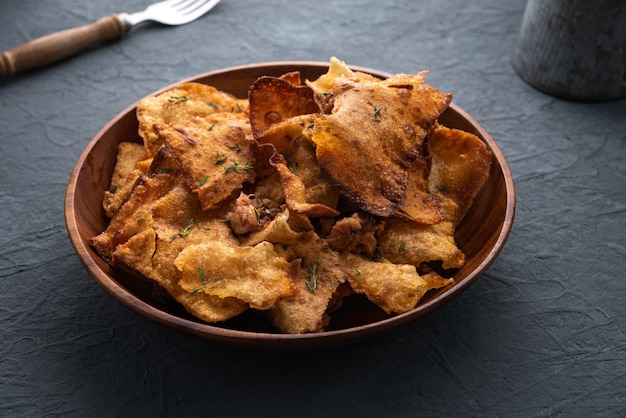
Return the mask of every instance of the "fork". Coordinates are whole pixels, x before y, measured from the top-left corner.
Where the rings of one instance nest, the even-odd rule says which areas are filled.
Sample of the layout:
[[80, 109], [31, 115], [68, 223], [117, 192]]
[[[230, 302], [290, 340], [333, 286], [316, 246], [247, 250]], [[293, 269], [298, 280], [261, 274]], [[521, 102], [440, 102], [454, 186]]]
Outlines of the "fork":
[[135, 13], [122, 13], [108, 15], [90, 24], [53, 33], [30, 41], [10, 51], [0, 52], [0, 77], [5, 78], [21, 71], [37, 68], [56, 62], [82, 51], [94, 44], [120, 39], [134, 27], [139, 24], [146, 21], [152, 21], [167, 25], [180, 25], [188, 23], [202, 16], [214, 7], [221, 0], [167, 0], [148, 6], [145, 10]]

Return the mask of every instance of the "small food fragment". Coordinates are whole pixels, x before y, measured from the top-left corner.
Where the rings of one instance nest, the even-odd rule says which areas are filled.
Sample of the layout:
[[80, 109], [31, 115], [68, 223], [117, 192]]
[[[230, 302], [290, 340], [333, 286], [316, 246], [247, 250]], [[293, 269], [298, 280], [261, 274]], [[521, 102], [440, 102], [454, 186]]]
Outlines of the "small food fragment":
[[103, 202], [103, 207], [108, 218], [111, 218], [117, 211], [126, 198], [132, 188], [134, 183], [143, 172], [136, 168], [137, 163], [145, 158], [145, 150], [141, 144], [128, 142], [122, 142], [118, 147], [117, 159], [111, 180], [109, 190], [105, 191]]

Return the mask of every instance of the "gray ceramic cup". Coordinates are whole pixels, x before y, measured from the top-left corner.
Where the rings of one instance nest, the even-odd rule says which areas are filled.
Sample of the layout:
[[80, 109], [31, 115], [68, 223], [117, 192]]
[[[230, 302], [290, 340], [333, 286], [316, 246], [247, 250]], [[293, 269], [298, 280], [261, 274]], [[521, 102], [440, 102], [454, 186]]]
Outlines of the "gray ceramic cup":
[[536, 88], [554, 96], [572, 100], [595, 101], [613, 100], [626, 97], [626, 0], [528, 0], [519, 35], [513, 54], [513, 66], [522, 78]]

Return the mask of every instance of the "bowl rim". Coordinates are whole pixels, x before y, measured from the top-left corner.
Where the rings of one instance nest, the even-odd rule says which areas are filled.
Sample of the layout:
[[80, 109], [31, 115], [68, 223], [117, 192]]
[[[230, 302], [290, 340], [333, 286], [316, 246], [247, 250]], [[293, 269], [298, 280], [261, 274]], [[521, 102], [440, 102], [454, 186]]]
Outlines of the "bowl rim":
[[[67, 185], [64, 206], [66, 229], [72, 246], [83, 266], [97, 283], [116, 300], [145, 318], [174, 330], [181, 331], [210, 340], [236, 346], [271, 349], [299, 349], [331, 347], [368, 339], [390, 331], [420, 317], [430, 313], [448, 303], [472, 284], [490, 267], [502, 250], [511, 231], [515, 214], [516, 197], [513, 179], [508, 163], [502, 151], [495, 141], [480, 123], [466, 111], [454, 103], [450, 103], [449, 109], [457, 114], [473, 126], [491, 151], [501, 169], [505, 184], [505, 208], [504, 219], [494, 245], [475, 269], [449, 290], [421, 304], [411, 311], [362, 325], [317, 333], [299, 334], [287, 334], [250, 331], [231, 329], [191, 320], [168, 313], [140, 299], [100, 269], [80, 235], [75, 207], [75, 193], [80, 173], [89, 155], [102, 136], [125, 116], [136, 109], [141, 98], [120, 112], [103, 126], [91, 139], [79, 156], [71, 172]], [[200, 80], [225, 73], [264, 67], [282, 67], [294, 69], [298, 67], [312, 67], [328, 68], [329, 62], [313, 61], [270, 61], [218, 69], [186, 78], [159, 89], [144, 97], [151, 97], [182, 83]], [[388, 77], [392, 74], [369, 68], [349, 65], [352, 70], [365, 72], [382, 77]]]

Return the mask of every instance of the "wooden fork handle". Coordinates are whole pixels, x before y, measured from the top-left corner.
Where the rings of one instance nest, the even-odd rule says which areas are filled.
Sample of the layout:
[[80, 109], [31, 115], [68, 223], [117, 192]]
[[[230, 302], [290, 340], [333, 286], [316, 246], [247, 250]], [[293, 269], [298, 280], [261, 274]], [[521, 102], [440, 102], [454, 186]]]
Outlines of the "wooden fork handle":
[[0, 53], [0, 77], [8, 77], [18, 72], [36, 68], [61, 60], [84, 50], [94, 44], [114, 40], [122, 37], [125, 32], [125, 25], [115, 13], [104, 17], [90, 24], [50, 34], [30, 41], [10, 51]]

